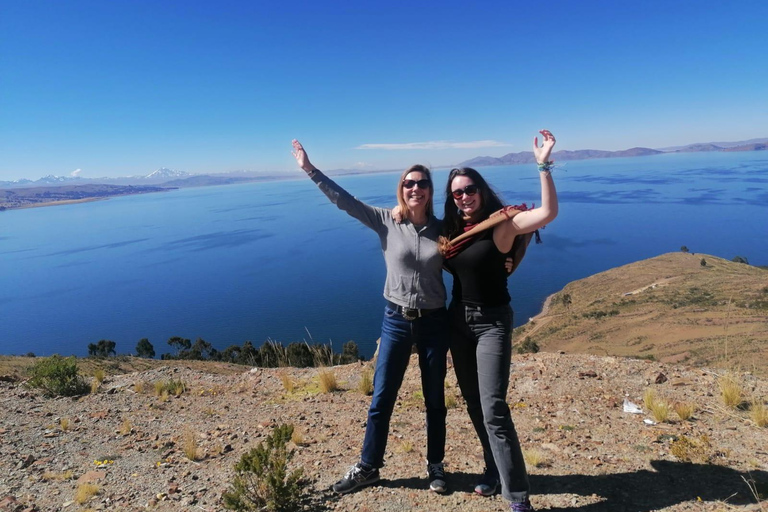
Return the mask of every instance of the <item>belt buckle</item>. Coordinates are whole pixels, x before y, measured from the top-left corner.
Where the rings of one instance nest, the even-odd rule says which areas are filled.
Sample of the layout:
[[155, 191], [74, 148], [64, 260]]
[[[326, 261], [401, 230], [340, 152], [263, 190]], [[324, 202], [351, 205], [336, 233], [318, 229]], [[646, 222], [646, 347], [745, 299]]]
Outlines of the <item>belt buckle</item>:
[[406, 308], [402, 307], [401, 309], [403, 318], [409, 321], [412, 321], [418, 318], [418, 309], [414, 309]]

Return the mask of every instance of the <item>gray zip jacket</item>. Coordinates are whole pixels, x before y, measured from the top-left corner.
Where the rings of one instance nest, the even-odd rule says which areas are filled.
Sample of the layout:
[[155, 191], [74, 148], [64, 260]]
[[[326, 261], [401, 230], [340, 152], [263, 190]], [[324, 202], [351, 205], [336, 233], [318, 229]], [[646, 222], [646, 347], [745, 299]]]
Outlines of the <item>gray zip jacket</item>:
[[438, 251], [437, 241], [440, 234], [442, 221], [432, 216], [426, 225], [418, 230], [409, 220], [399, 224], [393, 219], [390, 210], [367, 205], [354, 197], [320, 171], [315, 171], [312, 179], [320, 189], [337, 207], [375, 231], [379, 236], [387, 270], [385, 285], [383, 294], [386, 299], [398, 305], [409, 308], [428, 309], [445, 307], [446, 293], [442, 276], [443, 257]]

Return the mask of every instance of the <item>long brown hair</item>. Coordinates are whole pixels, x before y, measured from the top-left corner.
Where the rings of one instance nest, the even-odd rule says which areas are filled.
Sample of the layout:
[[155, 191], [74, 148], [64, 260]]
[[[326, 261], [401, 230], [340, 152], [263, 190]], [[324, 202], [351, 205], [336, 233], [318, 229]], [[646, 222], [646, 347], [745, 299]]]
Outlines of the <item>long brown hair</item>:
[[398, 204], [402, 213], [404, 219], [409, 220], [410, 212], [408, 207], [404, 200], [402, 191], [403, 187], [403, 182], [408, 174], [412, 172], [419, 172], [425, 174], [430, 183], [428, 188], [430, 193], [428, 202], [426, 208], [426, 212], [427, 218], [434, 216], [434, 205], [433, 207], [434, 190], [432, 178], [430, 169], [420, 164], [416, 164], [411, 166], [402, 173], [398, 182], [396, 195]]
[[446, 194], [443, 227], [444, 234], [450, 238], [452, 238], [463, 232], [463, 228], [465, 224], [462, 213], [458, 211], [452, 195], [452, 182], [458, 176], [465, 176], [472, 180], [474, 184], [478, 187], [478, 192], [481, 196], [481, 206], [478, 221], [485, 220], [492, 213], [502, 208], [503, 204], [500, 198], [491, 188], [484, 178], [474, 169], [466, 167], [467, 168], [454, 168], [450, 172], [446, 187]]

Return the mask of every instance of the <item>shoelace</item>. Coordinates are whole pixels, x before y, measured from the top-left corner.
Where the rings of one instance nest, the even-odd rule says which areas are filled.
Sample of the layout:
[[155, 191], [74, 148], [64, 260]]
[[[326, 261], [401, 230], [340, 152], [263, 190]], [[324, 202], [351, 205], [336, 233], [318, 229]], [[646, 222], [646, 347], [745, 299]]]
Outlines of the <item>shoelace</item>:
[[430, 474], [434, 477], [439, 478], [444, 478], [444, 467], [443, 463], [428, 464], [428, 470]]

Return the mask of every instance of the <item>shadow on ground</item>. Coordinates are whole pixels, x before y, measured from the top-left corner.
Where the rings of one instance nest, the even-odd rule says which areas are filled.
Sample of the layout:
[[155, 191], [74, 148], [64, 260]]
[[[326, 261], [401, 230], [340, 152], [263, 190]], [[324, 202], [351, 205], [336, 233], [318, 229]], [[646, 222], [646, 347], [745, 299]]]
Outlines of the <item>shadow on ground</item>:
[[[539, 496], [545, 500], [548, 495], [571, 494], [600, 498], [599, 502], [581, 506], [548, 508], [549, 511], [606, 512], [649, 512], [687, 502], [703, 501], [708, 502], [723, 502], [733, 505], [745, 505], [757, 503], [748, 483], [765, 499], [768, 495], [768, 471], [741, 472], [727, 467], [655, 460], [650, 462], [653, 470], [640, 470], [635, 472], [601, 475], [530, 475], [534, 504]], [[449, 474], [449, 494], [456, 492], [471, 492], [479, 475], [457, 472]], [[401, 479], [382, 479], [377, 485], [389, 488], [403, 488], [426, 491], [428, 486], [427, 478], [405, 478]], [[328, 491], [324, 499], [334, 502], [340, 497]]]

